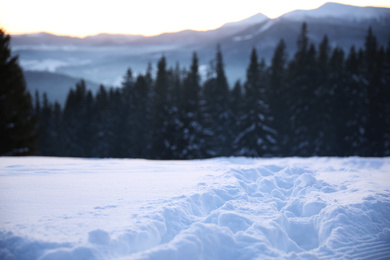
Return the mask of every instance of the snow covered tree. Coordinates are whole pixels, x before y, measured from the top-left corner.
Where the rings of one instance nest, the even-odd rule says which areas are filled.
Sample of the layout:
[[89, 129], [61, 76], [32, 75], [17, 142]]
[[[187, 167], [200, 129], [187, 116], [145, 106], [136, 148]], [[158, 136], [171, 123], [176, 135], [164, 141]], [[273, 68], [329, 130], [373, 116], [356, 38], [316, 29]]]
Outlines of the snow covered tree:
[[112, 151], [111, 147], [114, 134], [114, 130], [115, 122], [114, 124], [115, 116], [113, 115], [114, 111], [111, 110], [110, 101], [110, 97], [109, 93], [106, 88], [101, 84], [95, 98], [94, 119], [94, 144], [95, 142], [94, 151], [94, 156], [99, 157], [110, 157]]
[[241, 128], [241, 119], [243, 115], [245, 106], [245, 101], [243, 93], [243, 88], [241, 82], [237, 80], [232, 90], [231, 91], [229, 101], [229, 106], [231, 111], [232, 117], [231, 131], [232, 131], [234, 138], [232, 146], [233, 149], [232, 152], [233, 155], [237, 154], [240, 149], [240, 148], [236, 142], [235, 143], [235, 138], [240, 134]]
[[11, 50], [9, 46], [10, 42], [10, 36], [6, 35], [4, 31], [0, 28], [0, 155], [4, 156], [25, 155], [31, 155], [35, 153], [37, 148], [36, 146], [38, 137], [37, 130], [37, 118], [34, 114], [31, 97], [27, 89], [22, 69], [19, 65], [17, 56], [11, 56]]
[[323, 129], [323, 135], [321, 141], [321, 150], [317, 152], [318, 155], [323, 156], [329, 155], [340, 156], [346, 156], [345, 152], [349, 149], [348, 146], [349, 145], [345, 137], [348, 135], [348, 127], [346, 123], [348, 118], [349, 96], [350, 94], [348, 81], [349, 75], [346, 74], [344, 52], [341, 48], [335, 48], [332, 53], [329, 59], [329, 65], [328, 78], [326, 81], [329, 89], [318, 98], [321, 99], [323, 118], [320, 125], [320, 129]]
[[[130, 69], [125, 74], [122, 87], [106, 89], [102, 86], [96, 96], [86, 89], [83, 81], [70, 90], [63, 112], [58, 104], [52, 105], [44, 95], [42, 104], [37, 94], [35, 112], [41, 119], [41, 155], [50, 155], [116, 157], [133, 157], [167, 159], [187, 159], [233, 155], [254, 156], [346, 156], [350, 155], [379, 156], [390, 155], [390, 41], [386, 48], [379, 45], [371, 29], [367, 33], [364, 49], [357, 50], [352, 46], [346, 59], [342, 48], [332, 49], [326, 34], [316, 50], [307, 35], [307, 26], [304, 22], [297, 40], [297, 51], [291, 60], [287, 60], [286, 45], [282, 39], [276, 47], [270, 66], [266, 66], [264, 60], [259, 63], [256, 49], [252, 50], [246, 80], [243, 85], [238, 81], [230, 91], [225, 73], [222, 53], [219, 45], [205, 82], [201, 84], [197, 54], [193, 53], [191, 66], [188, 70], [177, 67], [169, 70], [164, 56], [159, 61], [155, 80], [150, 63], [145, 75], [139, 75], [135, 80]], [[2, 116], [2, 134], [15, 123], [7, 123], [4, 129], [4, 116]], [[12, 154], [3, 150], [1, 154]], [[5, 88], [1, 85], [2, 94]]]
[[45, 94], [44, 92], [42, 105], [40, 105], [39, 114], [39, 126], [40, 130], [39, 143], [39, 154], [46, 156], [58, 156], [62, 155], [61, 151], [63, 150], [63, 143], [61, 122], [62, 112], [60, 105], [56, 102], [54, 105], [49, 102], [46, 92]]
[[201, 147], [205, 142], [203, 134], [203, 130], [201, 122], [200, 113], [200, 79], [197, 54], [194, 51], [192, 58], [190, 69], [185, 78], [183, 83], [181, 109], [182, 124], [181, 131], [182, 145], [180, 158], [186, 159], [202, 158]]
[[384, 147], [384, 156], [390, 156], [390, 38], [389, 40], [386, 49], [385, 59], [383, 64], [384, 68], [383, 83], [383, 96], [384, 108], [383, 112], [385, 116], [384, 120], [385, 126], [385, 133], [384, 140], [385, 138]]
[[275, 155], [284, 155], [284, 151], [287, 149], [286, 145], [288, 136], [291, 131], [289, 128], [287, 111], [288, 109], [287, 105], [287, 101], [289, 98], [286, 94], [288, 85], [286, 75], [287, 57], [285, 41], [281, 39], [276, 48], [274, 53], [269, 71], [270, 82], [269, 85], [269, 97], [270, 111], [273, 119], [272, 124], [272, 128], [276, 130], [277, 150]]
[[136, 80], [134, 87], [134, 102], [133, 107], [134, 111], [134, 122], [132, 131], [134, 140], [133, 141], [134, 146], [133, 148], [136, 152], [136, 158], [147, 158], [150, 147], [150, 132], [151, 134], [150, 117], [151, 108], [150, 105], [150, 97], [151, 85], [147, 78], [143, 75], [139, 75]]
[[362, 61], [356, 51], [355, 46], [351, 46], [348, 56], [345, 62], [345, 71], [347, 75], [347, 82], [345, 91], [349, 97], [345, 120], [345, 133], [344, 140], [347, 145], [344, 154], [347, 155], [359, 155], [364, 143], [364, 138], [363, 134], [366, 126], [367, 118], [365, 114], [367, 90], [362, 82], [363, 78], [361, 71], [362, 67]]
[[153, 98], [152, 119], [152, 140], [151, 154], [152, 158], [166, 159], [170, 157], [168, 140], [165, 139], [165, 135], [167, 131], [167, 118], [169, 115], [169, 105], [167, 102], [166, 96], [168, 92], [168, 78], [166, 66], [166, 60], [164, 56], [159, 60], [157, 67], [158, 66], [157, 76], [154, 88]]
[[181, 112], [182, 106], [182, 72], [178, 63], [177, 62], [175, 68], [170, 68], [168, 71], [168, 78], [169, 84], [167, 96], [168, 100], [169, 108], [168, 127], [167, 140], [169, 140], [169, 148], [171, 152], [171, 156], [170, 159], [177, 158], [182, 158], [183, 153], [183, 149], [182, 135], [181, 130], [183, 126], [183, 120]]
[[135, 80], [133, 76], [132, 70], [129, 68], [126, 72], [123, 78], [121, 92], [121, 108], [118, 112], [120, 120], [116, 130], [116, 138], [117, 148], [120, 151], [121, 157], [128, 158], [133, 158], [136, 156], [136, 152], [134, 148], [134, 143], [137, 137], [135, 136], [133, 126], [135, 122], [135, 114], [134, 107], [135, 99], [134, 82]]
[[88, 157], [92, 156], [93, 144], [92, 120], [93, 118], [93, 97], [91, 91], [86, 90], [85, 81], [83, 80], [77, 83], [75, 89], [71, 89], [67, 97], [63, 113], [64, 139], [64, 152], [69, 156], [84, 157]]
[[288, 76], [289, 86], [287, 94], [290, 97], [288, 101], [288, 108], [290, 128], [292, 131], [288, 139], [287, 147], [289, 147], [288, 155], [295, 156], [310, 156], [315, 155], [315, 148], [317, 144], [309, 141], [314, 140], [313, 136], [317, 134], [315, 130], [315, 126], [318, 125], [318, 117], [317, 117], [314, 109], [316, 105], [315, 91], [316, 89], [316, 75], [316, 51], [314, 45], [309, 43], [309, 40], [307, 36], [307, 27], [306, 23], [303, 23], [297, 42], [297, 51], [293, 59], [288, 66]]
[[123, 100], [123, 92], [121, 88], [110, 88], [109, 93], [109, 109], [108, 107], [110, 117], [106, 119], [111, 131], [109, 131], [110, 136], [109, 137], [109, 142], [110, 157], [121, 158], [125, 157], [123, 141], [119, 137], [123, 135], [124, 115], [122, 111], [124, 109]]
[[[336, 109], [338, 113], [342, 113], [344, 111], [338, 110], [337, 98], [335, 94], [337, 86], [342, 82], [336, 69], [331, 72], [330, 65], [330, 61], [331, 49], [327, 35], [325, 35], [318, 48], [319, 52], [316, 58], [317, 61], [315, 65], [316, 80], [315, 85], [312, 86], [313, 90], [312, 97], [315, 101], [310, 104], [309, 114], [314, 115], [310, 117], [312, 121], [308, 122], [311, 126], [311, 131], [312, 133], [310, 141], [313, 144], [311, 153], [314, 155], [326, 155], [338, 145], [342, 143], [335, 143], [335, 136], [338, 130], [333, 127], [335, 127], [337, 119], [338, 118], [333, 116]], [[333, 63], [335, 67], [342, 68], [342, 61], [336, 64], [336, 57], [339, 52], [337, 50], [332, 57], [334, 61]]]
[[235, 141], [237, 147], [239, 148], [238, 155], [243, 156], [250, 156], [254, 157], [269, 156], [274, 152], [275, 142], [275, 130], [271, 128], [271, 123], [270, 110], [267, 98], [265, 76], [265, 66], [264, 61], [259, 65], [256, 49], [253, 48], [250, 59], [250, 63], [247, 71], [247, 75], [245, 85], [245, 103], [240, 124], [241, 131]]
[[177, 150], [177, 141], [178, 137], [177, 135], [179, 126], [177, 120], [179, 117], [177, 93], [174, 92], [172, 81], [172, 72], [168, 71], [165, 57], [163, 56], [158, 63], [157, 77], [155, 83], [153, 100], [151, 126], [152, 124], [152, 133], [151, 154], [152, 158], [163, 159], [171, 159]]
[[225, 73], [224, 67], [223, 56], [219, 45], [218, 44], [215, 60], [215, 66], [212, 70], [212, 75], [208, 78], [204, 84], [204, 90], [203, 92], [205, 104], [204, 113], [204, 118], [205, 132], [208, 136], [206, 141], [205, 154], [206, 157], [222, 156], [227, 156], [231, 154], [233, 145], [234, 135], [231, 126], [233, 122], [231, 111], [229, 107], [229, 88]]
[[369, 156], [383, 156], [384, 152], [385, 136], [386, 128], [385, 124], [387, 115], [385, 114], [386, 100], [385, 96], [388, 91], [389, 86], [383, 85], [384, 71], [383, 69], [384, 65], [384, 60], [385, 54], [383, 49], [378, 47], [377, 40], [370, 26], [365, 40], [364, 59], [364, 76], [367, 83], [367, 112], [368, 124], [365, 130], [366, 143], [365, 147], [366, 150], [364, 155]]

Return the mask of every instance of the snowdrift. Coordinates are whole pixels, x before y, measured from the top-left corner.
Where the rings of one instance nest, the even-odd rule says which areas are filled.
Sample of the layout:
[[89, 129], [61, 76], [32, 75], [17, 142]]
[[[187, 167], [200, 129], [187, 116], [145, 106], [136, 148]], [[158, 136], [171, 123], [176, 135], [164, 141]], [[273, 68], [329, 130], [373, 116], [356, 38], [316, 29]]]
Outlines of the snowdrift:
[[390, 252], [390, 158], [296, 158], [274, 159], [222, 158], [206, 160], [182, 161], [155, 161], [141, 160], [46, 158], [41, 157], [13, 158], [0, 158], [0, 259], [243, 259], [388, 259]]

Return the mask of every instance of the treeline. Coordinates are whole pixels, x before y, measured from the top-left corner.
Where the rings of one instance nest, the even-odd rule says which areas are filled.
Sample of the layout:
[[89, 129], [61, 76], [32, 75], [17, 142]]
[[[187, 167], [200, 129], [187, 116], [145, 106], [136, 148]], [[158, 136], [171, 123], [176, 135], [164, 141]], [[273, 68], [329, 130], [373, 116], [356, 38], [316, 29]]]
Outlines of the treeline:
[[197, 54], [193, 53], [191, 67], [187, 70], [178, 66], [169, 69], [164, 56], [159, 60], [155, 76], [149, 66], [146, 73], [135, 77], [130, 69], [125, 73], [121, 88], [107, 88], [102, 85], [95, 95], [87, 90], [83, 81], [70, 90], [64, 108], [50, 102], [44, 94], [41, 98], [36, 93], [35, 110], [40, 119], [40, 155], [61, 156], [173, 159], [205, 158], [219, 156], [344, 156], [390, 156], [390, 41], [386, 48], [379, 45], [370, 27], [366, 36], [364, 48], [359, 50], [352, 46], [347, 54], [340, 48], [332, 48], [326, 35], [318, 47], [310, 42], [307, 36], [307, 27], [304, 22], [297, 40], [297, 50], [293, 57], [288, 58], [284, 41], [280, 41], [276, 48], [270, 65], [266, 65], [264, 60], [259, 61], [256, 49], [252, 50], [245, 82], [238, 82], [230, 89], [225, 75], [222, 51], [218, 48], [213, 62], [214, 66], [209, 72], [206, 79], [202, 80], [199, 73]]

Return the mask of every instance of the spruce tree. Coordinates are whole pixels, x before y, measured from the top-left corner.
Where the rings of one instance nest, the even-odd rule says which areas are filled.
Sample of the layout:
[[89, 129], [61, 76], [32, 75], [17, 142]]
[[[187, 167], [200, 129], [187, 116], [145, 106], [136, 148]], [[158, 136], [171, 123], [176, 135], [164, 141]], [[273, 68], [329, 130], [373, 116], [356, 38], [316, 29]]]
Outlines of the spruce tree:
[[366, 36], [364, 54], [364, 75], [367, 83], [367, 125], [365, 130], [366, 146], [364, 156], [384, 156], [385, 133], [386, 129], [385, 123], [386, 119], [385, 108], [385, 98], [384, 96], [388, 87], [383, 84], [384, 70], [383, 72], [384, 56], [384, 50], [378, 47], [377, 40], [370, 27]]
[[152, 158], [161, 159], [167, 159], [169, 155], [167, 151], [168, 146], [164, 139], [166, 131], [166, 120], [169, 113], [168, 109], [168, 105], [166, 101], [166, 96], [168, 89], [168, 78], [166, 68], [166, 60], [164, 56], [158, 61], [158, 69], [156, 81], [154, 88], [153, 97], [153, 109], [152, 122], [152, 140], [151, 154]]
[[128, 69], [125, 74], [122, 82], [121, 97], [121, 101], [120, 103], [122, 107], [120, 111], [116, 111], [119, 115], [120, 119], [119, 125], [117, 127], [117, 131], [116, 135], [118, 148], [122, 157], [127, 158], [132, 158], [136, 157], [137, 152], [134, 148], [134, 144], [137, 138], [133, 130], [133, 126], [135, 122], [135, 116], [134, 105], [135, 101], [134, 80], [133, 74], [131, 69]]
[[36, 114], [39, 116], [39, 155], [48, 156], [64, 156], [68, 155], [64, 152], [63, 132], [62, 117], [62, 111], [61, 107], [58, 102], [52, 103], [49, 101], [46, 93], [43, 93], [42, 98], [42, 104], [40, 101], [39, 93], [36, 93], [36, 111], [40, 111]]
[[94, 144], [93, 141], [93, 126], [92, 122], [93, 118], [93, 106], [94, 100], [91, 91], [86, 89], [85, 81], [83, 80], [77, 83], [75, 89], [71, 89], [67, 97], [63, 113], [64, 133], [65, 134], [64, 139], [64, 148], [66, 155], [74, 157], [91, 157]]
[[161, 159], [171, 159], [177, 148], [176, 137], [177, 139], [176, 133], [177, 127], [175, 123], [175, 119], [178, 115], [176, 99], [173, 95], [172, 80], [172, 74], [168, 71], [165, 57], [163, 56], [158, 63], [157, 77], [155, 82], [152, 113], [152, 135], [151, 154], [152, 158]]
[[150, 147], [151, 126], [150, 125], [150, 94], [151, 88], [146, 77], [142, 75], [139, 75], [136, 80], [134, 87], [134, 122], [132, 131], [134, 135], [133, 138], [135, 138], [133, 147], [136, 152], [136, 158], [147, 158]]
[[281, 39], [276, 48], [274, 53], [269, 71], [270, 82], [269, 89], [269, 96], [270, 112], [273, 119], [272, 124], [272, 128], [276, 130], [277, 150], [275, 155], [281, 156], [285, 155], [287, 141], [288, 136], [291, 131], [289, 128], [287, 111], [288, 111], [287, 101], [289, 97], [287, 93], [288, 84], [286, 76], [287, 57], [285, 41]]
[[290, 61], [288, 68], [288, 80], [290, 85], [287, 94], [289, 97], [288, 108], [290, 128], [292, 131], [289, 136], [287, 146], [289, 149], [288, 154], [291, 156], [310, 156], [315, 155], [315, 148], [317, 144], [309, 140], [314, 140], [313, 136], [317, 134], [315, 130], [318, 121], [315, 117], [316, 115], [314, 110], [316, 99], [315, 100], [316, 81], [316, 51], [314, 45], [309, 43], [309, 40], [307, 36], [307, 27], [306, 23], [303, 23], [297, 42], [297, 51], [292, 61]]
[[113, 122], [110, 120], [114, 119], [112, 113], [111, 115], [109, 94], [106, 88], [101, 84], [95, 98], [95, 103], [94, 110], [95, 112], [93, 116], [94, 120], [94, 144], [95, 142], [94, 151], [94, 157], [110, 157], [110, 150], [111, 142], [113, 138]]
[[183, 144], [182, 151], [180, 158], [185, 159], [191, 159], [198, 158], [202, 157], [201, 150], [201, 145], [205, 143], [204, 137], [202, 134], [203, 129], [202, 128], [200, 114], [200, 79], [198, 63], [198, 58], [195, 51], [192, 56], [192, 61], [189, 72], [184, 80], [182, 94], [182, 102], [181, 111], [182, 119], [181, 136]]
[[317, 77], [315, 85], [316, 84], [313, 97], [316, 101], [311, 108], [316, 115], [311, 123], [314, 126], [312, 138], [311, 142], [315, 144], [313, 153], [317, 155], [329, 155], [332, 149], [335, 145], [333, 142], [334, 138], [332, 136], [336, 130], [333, 129], [335, 118], [332, 114], [333, 110], [336, 109], [335, 104], [334, 86], [330, 82], [332, 76], [330, 72], [330, 55], [331, 49], [329, 45], [329, 41], [327, 35], [325, 35], [319, 46], [319, 51], [317, 59], [316, 70]]
[[37, 147], [37, 118], [34, 114], [31, 96], [27, 90], [22, 68], [18, 65], [18, 56], [11, 56], [11, 50], [9, 46], [10, 42], [10, 36], [6, 35], [4, 31], [0, 28], [0, 155], [4, 156], [25, 155], [31, 155], [36, 153]]
[[390, 38], [389, 40], [386, 49], [386, 51], [384, 63], [384, 77], [383, 75], [384, 80], [383, 85], [384, 87], [383, 92], [384, 104], [384, 108], [383, 112], [385, 116], [384, 120], [385, 126], [385, 133], [384, 152], [384, 156], [390, 156]]
[[177, 63], [175, 68], [170, 68], [168, 71], [168, 85], [167, 100], [169, 109], [168, 124], [167, 138], [169, 145], [170, 155], [169, 159], [178, 158], [182, 158], [182, 137], [181, 130], [183, 126], [183, 123], [181, 115], [182, 103], [182, 74], [179, 63]]
[[205, 153], [207, 157], [223, 156], [227, 156], [231, 154], [233, 147], [234, 134], [231, 127], [233, 123], [231, 111], [228, 105], [229, 99], [229, 88], [225, 73], [222, 51], [218, 44], [216, 55], [214, 61], [215, 66], [212, 71], [212, 76], [207, 79], [204, 85], [205, 111], [205, 132], [208, 137], [206, 142]]
[[[231, 127], [233, 134], [234, 138], [235, 138], [240, 134], [241, 128], [242, 123], [241, 120], [243, 116], [245, 105], [245, 101], [243, 93], [243, 88], [241, 82], [237, 80], [232, 90], [231, 90], [229, 102], [229, 106], [232, 112], [232, 123]], [[233, 146], [232, 155], [238, 154], [238, 152], [240, 148], [237, 143], [233, 140]]]
[[243, 111], [243, 116], [241, 120], [241, 130], [235, 141], [236, 144], [239, 149], [238, 155], [255, 157], [264, 156], [269, 156], [274, 153], [275, 141], [275, 131], [271, 127], [270, 109], [266, 95], [267, 95], [266, 89], [265, 66], [264, 61], [259, 64], [256, 49], [253, 47], [250, 59], [250, 63], [247, 72], [247, 76], [245, 86], [245, 105]]
[[345, 121], [346, 130], [344, 139], [347, 145], [345, 153], [347, 155], [362, 155], [361, 151], [362, 151], [364, 143], [364, 130], [366, 126], [367, 118], [365, 110], [367, 106], [366, 102], [367, 90], [363, 83], [362, 66], [362, 60], [358, 58], [360, 57], [354, 46], [351, 46], [348, 56], [345, 62], [345, 68], [347, 79], [346, 92], [348, 93], [349, 97], [348, 105], [346, 113], [346, 123]]
[[348, 132], [348, 126], [346, 123], [348, 120], [349, 99], [350, 93], [348, 85], [348, 76], [345, 67], [344, 50], [335, 47], [329, 61], [329, 90], [328, 95], [324, 96], [322, 103], [326, 103], [326, 108], [325, 112], [327, 117], [325, 117], [322, 126], [326, 130], [324, 134], [323, 147], [323, 154], [318, 154], [321, 155], [345, 156], [347, 151], [349, 150], [349, 145], [346, 139]]
[[122, 88], [110, 88], [109, 93], [109, 108], [108, 108], [110, 116], [107, 120], [110, 127], [109, 136], [110, 143], [109, 144], [109, 151], [110, 157], [121, 158], [125, 157], [124, 150], [125, 146], [120, 137], [123, 133], [122, 128], [124, 124], [123, 107], [124, 107], [123, 96], [123, 92]]
[[53, 137], [54, 131], [52, 123], [54, 122], [53, 117], [53, 108], [51, 104], [49, 103], [46, 92], [43, 95], [43, 100], [39, 115], [40, 136], [39, 140], [40, 152], [39, 150], [40, 155], [53, 155], [51, 154], [55, 151], [52, 151], [53, 147], [52, 142], [54, 141]]

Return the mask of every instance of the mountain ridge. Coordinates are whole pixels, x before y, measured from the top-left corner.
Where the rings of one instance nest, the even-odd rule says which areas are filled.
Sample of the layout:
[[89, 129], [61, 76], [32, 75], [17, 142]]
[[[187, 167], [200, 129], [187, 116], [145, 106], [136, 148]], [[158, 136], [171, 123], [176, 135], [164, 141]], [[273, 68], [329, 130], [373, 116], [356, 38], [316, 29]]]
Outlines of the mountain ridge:
[[[267, 20], [289, 19], [300, 20], [307, 18], [340, 18], [344, 19], [349, 18], [357, 18], [370, 19], [377, 18], [377, 19], [390, 17], [390, 8], [367, 6], [362, 7], [360, 6], [349, 5], [332, 2], [328, 2], [315, 9], [304, 10], [302, 9], [297, 9], [286, 13], [274, 18], [269, 18], [260, 12], [242, 20], [234, 22], [228, 22], [215, 29], [205, 30], [199, 30], [187, 29], [174, 32], [164, 32], [158, 35], [148, 36], [137, 34], [109, 33], [102, 33], [81, 37], [65, 35], [58, 35], [51, 33], [43, 32], [20, 34], [12, 34], [12, 38], [38, 39], [42, 41], [47, 37], [58, 37], [63, 40], [68, 39], [73, 39], [74, 41], [85, 40], [91, 42], [102, 42], [102, 40], [109, 40], [108, 43], [131, 43], [140, 40], [157, 38], [169, 35], [184, 34], [187, 32], [200, 33], [214, 32], [221, 29], [230, 28], [238, 26], [249, 26], [263, 22]], [[121, 38], [123, 41], [116, 41], [112, 38]]]
[[[83, 78], [87, 80], [108, 86], [119, 86], [123, 76], [128, 68], [132, 69], [135, 74], [144, 73], [149, 62], [154, 66], [164, 54], [168, 63], [172, 67], [179, 63], [181, 67], [188, 67], [191, 60], [192, 51], [198, 53], [200, 70], [204, 79], [210, 67], [209, 60], [215, 57], [216, 46], [220, 44], [224, 59], [226, 74], [231, 85], [237, 80], [244, 80], [252, 48], [256, 48], [260, 59], [264, 57], [266, 64], [270, 62], [276, 46], [280, 39], [284, 39], [290, 58], [296, 49], [296, 41], [303, 22], [308, 24], [308, 36], [311, 43], [318, 46], [324, 35], [328, 36], [330, 46], [342, 48], [346, 53], [353, 44], [357, 49], [364, 47], [364, 40], [369, 27], [371, 27], [379, 45], [386, 46], [389, 40], [390, 16], [390, 8], [366, 7], [358, 7], [331, 3], [327, 3], [316, 9], [310, 10], [295, 10], [277, 18], [271, 19], [259, 14], [237, 22], [224, 25], [217, 29], [206, 31], [186, 30], [174, 33], [166, 33], [151, 37], [128, 35], [104, 34], [82, 38], [73, 38], [66, 36], [57, 36], [44, 33], [39, 33], [34, 35], [11, 37], [11, 46], [14, 54], [19, 55], [21, 64], [24, 69], [35, 71], [49, 71], [77, 78]], [[340, 18], [328, 18], [329, 9], [337, 7], [341, 9], [333, 13]], [[354, 16], [359, 15], [362, 19], [352, 19], [344, 13], [351, 9]], [[46, 37], [47, 41], [42, 41], [38, 37]], [[365, 10], [368, 14], [364, 15]]]
[[312, 18], [335, 18], [347, 20], [351, 21], [355, 21], [361, 19], [378, 19], [390, 16], [390, 8], [367, 6], [363, 7], [359, 6], [349, 5], [332, 2], [327, 2], [318, 8], [309, 10], [295, 10], [287, 13], [277, 18], [278, 19], [304, 19], [309, 17]]

